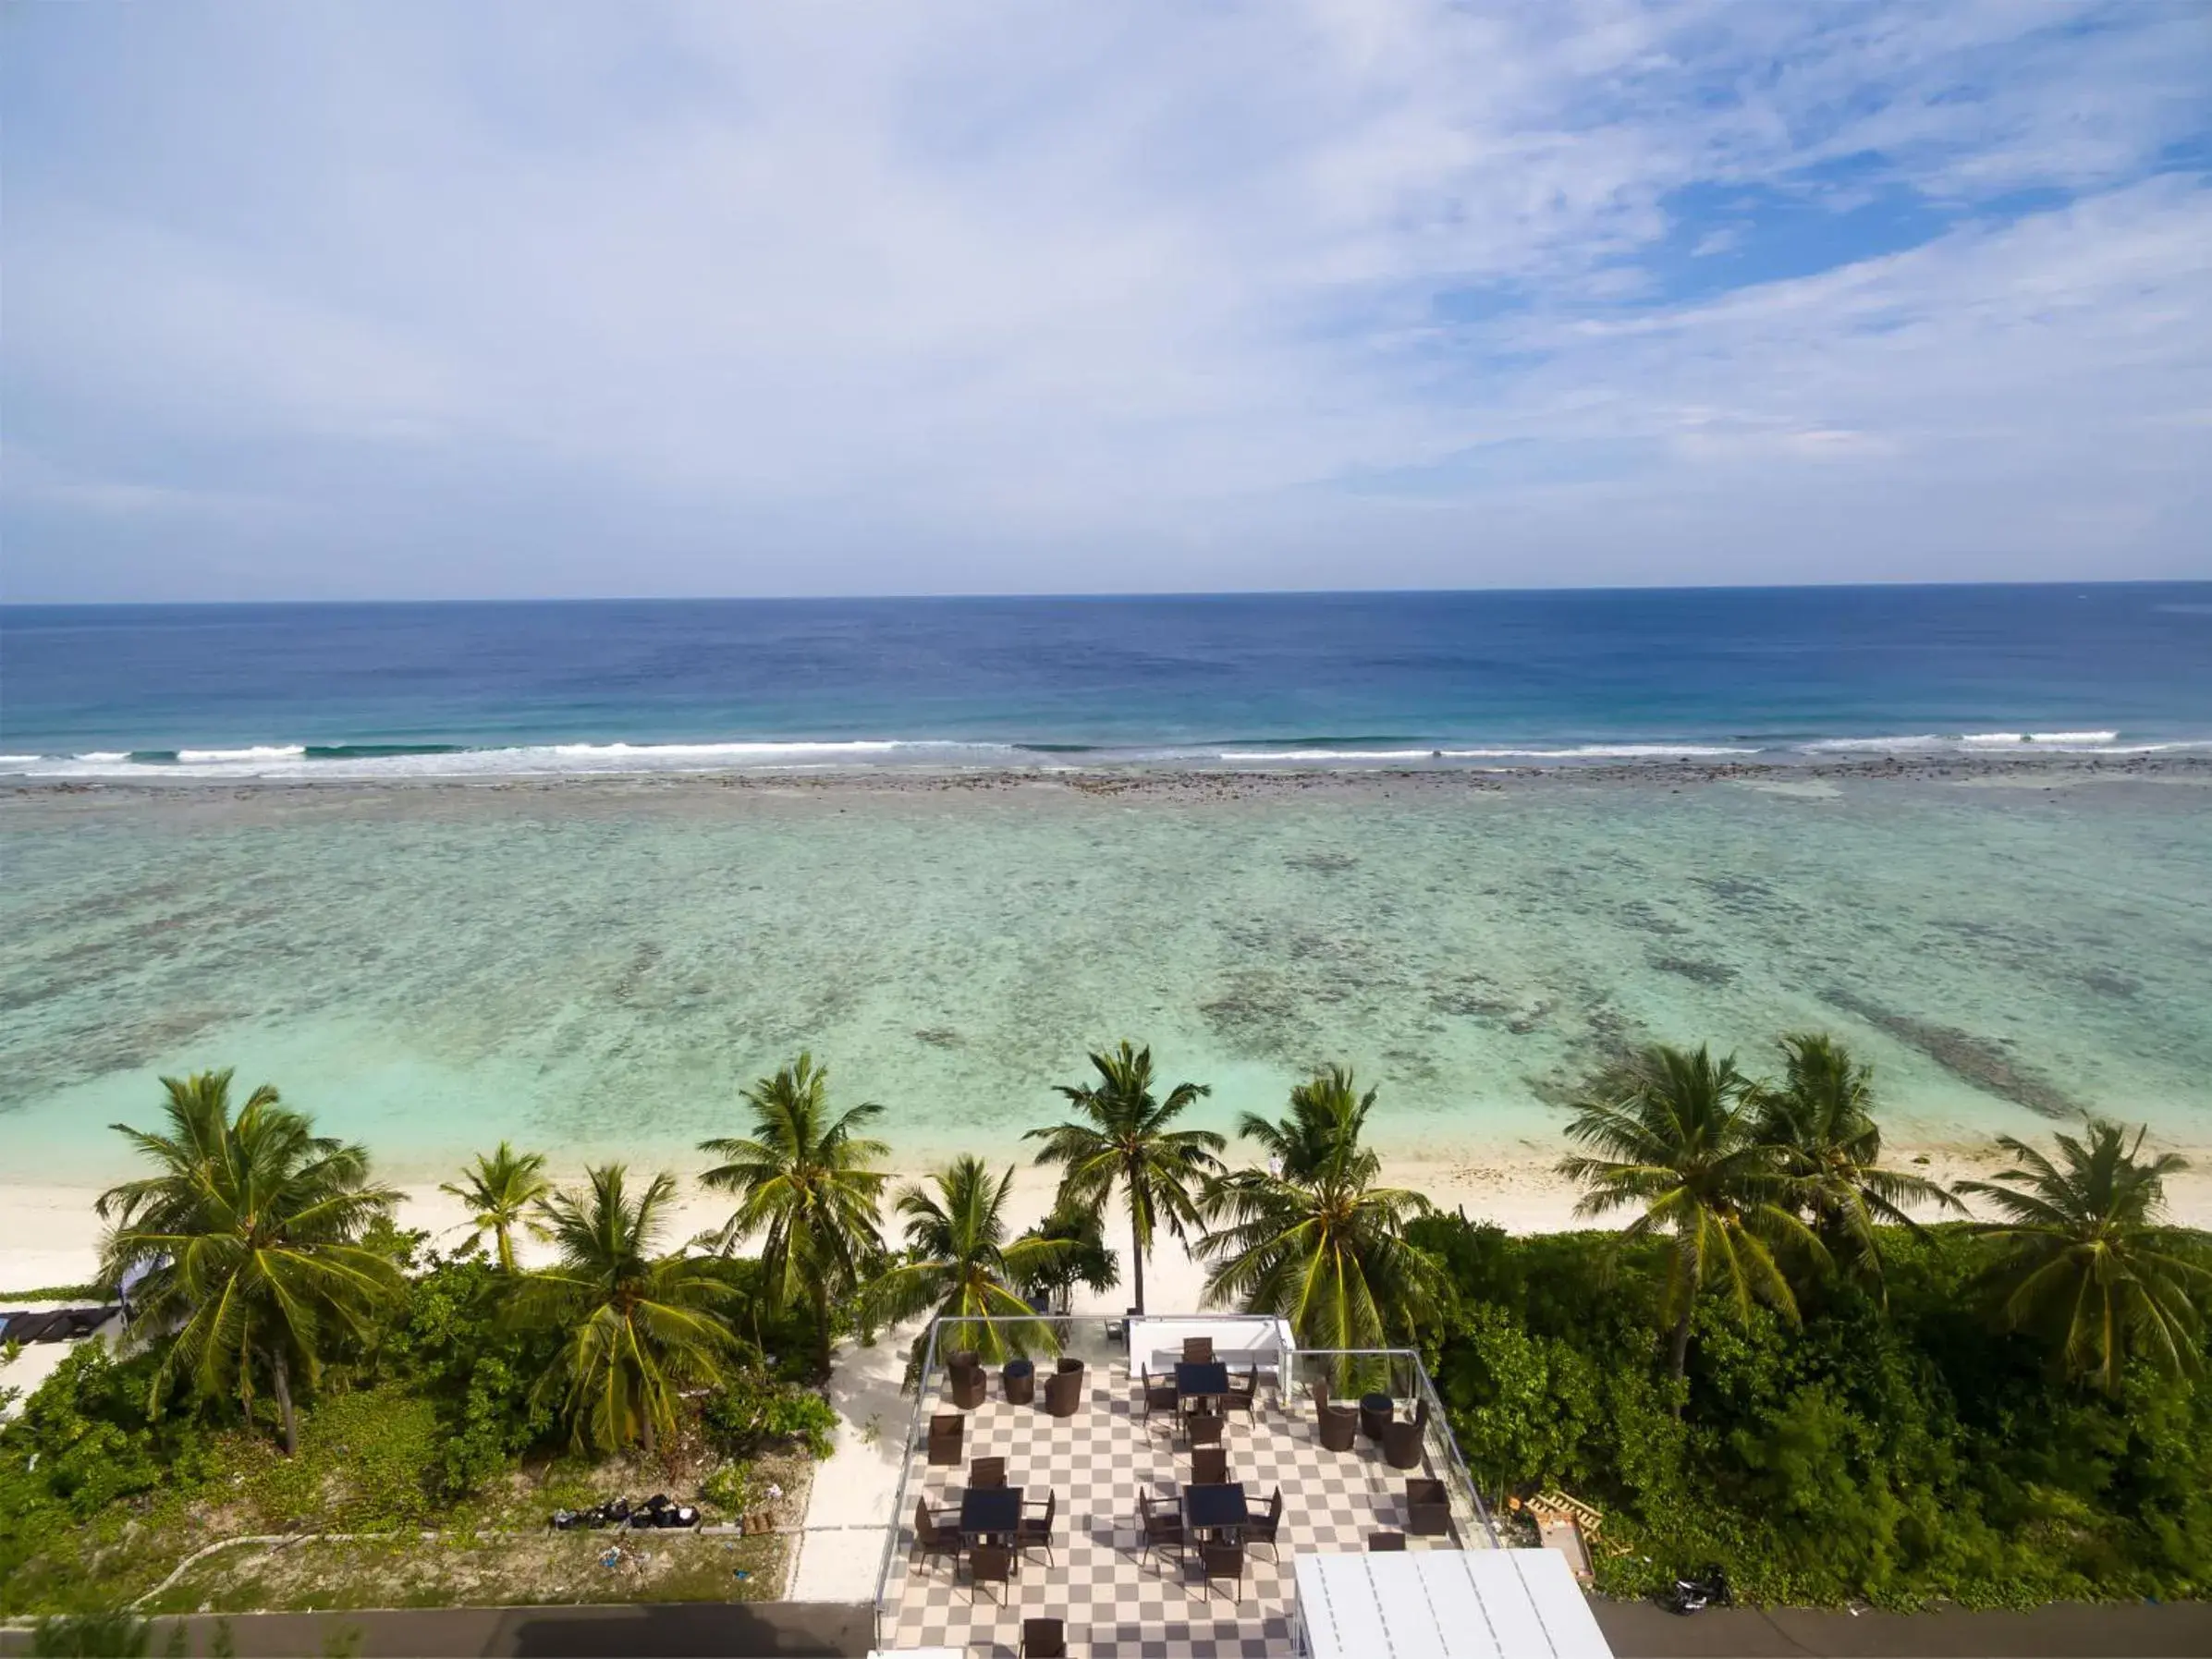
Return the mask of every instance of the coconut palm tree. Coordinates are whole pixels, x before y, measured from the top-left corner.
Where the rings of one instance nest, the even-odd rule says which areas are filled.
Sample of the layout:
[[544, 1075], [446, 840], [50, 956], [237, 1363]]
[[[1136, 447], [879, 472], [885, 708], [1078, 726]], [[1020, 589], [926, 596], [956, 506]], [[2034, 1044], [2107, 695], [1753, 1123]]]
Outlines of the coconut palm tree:
[[1289, 1091], [1290, 1114], [1272, 1121], [1255, 1113], [1244, 1113], [1239, 1119], [1238, 1133], [1265, 1150], [1277, 1172], [1294, 1179], [1312, 1177], [1349, 1145], [1357, 1155], [1375, 1157], [1358, 1143], [1379, 1091], [1372, 1089], [1360, 1095], [1350, 1069], [1332, 1062]]
[[512, 1235], [519, 1228], [543, 1239], [545, 1231], [533, 1214], [536, 1204], [552, 1190], [544, 1172], [546, 1159], [540, 1153], [517, 1154], [504, 1139], [492, 1155], [478, 1154], [463, 1174], [461, 1182], [442, 1184], [440, 1189], [462, 1201], [471, 1216], [465, 1243], [472, 1244], [488, 1233], [495, 1240], [496, 1260], [501, 1270], [511, 1275], [517, 1268]]
[[399, 1290], [401, 1277], [390, 1259], [359, 1243], [365, 1227], [389, 1212], [400, 1195], [372, 1181], [369, 1154], [361, 1145], [315, 1135], [309, 1116], [282, 1105], [276, 1089], [264, 1083], [232, 1115], [229, 1069], [162, 1079], [167, 1130], [157, 1134], [114, 1124], [159, 1171], [106, 1190], [95, 1203], [99, 1216], [113, 1223], [103, 1248], [102, 1281], [117, 1284], [133, 1268], [148, 1269], [133, 1295], [147, 1329], [177, 1332], [163, 1353], [153, 1379], [153, 1406], [179, 1374], [207, 1397], [236, 1393], [250, 1422], [257, 1378], [266, 1378], [277, 1406], [286, 1454], [299, 1447], [293, 1375], [314, 1382], [333, 1337], [367, 1335], [376, 1311]]
[[514, 1287], [511, 1316], [519, 1326], [558, 1330], [563, 1338], [558, 1353], [533, 1387], [532, 1404], [556, 1403], [576, 1446], [610, 1450], [639, 1442], [649, 1454], [676, 1424], [678, 1389], [721, 1383], [739, 1343], [725, 1316], [733, 1294], [728, 1263], [712, 1256], [655, 1253], [678, 1185], [673, 1175], [659, 1173], [633, 1198], [622, 1164], [589, 1169], [584, 1189], [554, 1193], [541, 1203], [539, 1214], [558, 1254], [555, 1264], [519, 1276]]
[[1082, 1118], [1028, 1131], [1028, 1138], [1043, 1140], [1036, 1162], [1062, 1166], [1059, 1202], [1084, 1206], [1103, 1215], [1118, 1187], [1130, 1214], [1133, 1305], [1139, 1314], [1144, 1311], [1143, 1265], [1160, 1225], [1179, 1239], [1200, 1221], [1194, 1190], [1219, 1167], [1225, 1139], [1213, 1131], [1170, 1128], [1174, 1120], [1211, 1090], [1205, 1085], [1179, 1082], [1162, 1099], [1155, 1099], [1150, 1047], [1139, 1051], [1125, 1039], [1114, 1052], [1089, 1055], [1099, 1080], [1092, 1085], [1060, 1085], [1057, 1091], [1073, 1104]]
[[1426, 1198], [1412, 1190], [1377, 1186], [1380, 1160], [1360, 1137], [1376, 1093], [1358, 1094], [1350, 1070], [1331, 1066], [1292, 1091], [1290, 1114], [1274, 1123], [1247, 1115], [1240, 1131], [1269, 1151], [1280, 1167], [1235, 1171], [1211, 1184], [1203, 1205], [1210, 1229], [1199, 1243], [1200, 1253], [1215, 1262], [1204, 1293], [1209, 1305], [1233, 1304], [1288, 1319], [1301, 1347], [1311, 1349], [1370, 1348], [1409, 1340], [1437, 1308], [1445, 1275], [1436, 1260], [1405, 1238], [1406, 1224], [1432, 1209]]
[[1623, 1229], [1624, 1240], [1672, 1237], [1661, 1308], [1662, 1323], [1670, 1324], [1669, 1361], [1675, 1378], [1683, 1377], [1695, 1299], [1709, 1287], [1724, 1292], [1741, 1318], [1748, 1318], [1754, 1300], [1764, 1300], [1794, 1324], [1799, 1318], [1796, 1299], [1774, 1252], [1793, 1244], [1821, 1268], [1830, 1264], [1827, 1248], [1797, 1213], [1809, 1202], [1809, 1183], [1784, 1171], [1780, 1153], [1761, 1139], [1754, 1083], [1737, 1069], [1732, 1055], [1716, 1061], [1704, 1045], [1693, 1053], [1656, 1043], [1597, 1079], [1565, 1130], [1570, 1139], [1595, 1151], [1561, 1160], [1558, 1172], [1586, 1188], [1575, 1213], [1592, 1217], [1638, 1204], [1643, 1212]]
[[1961, 1181], [1956, 1190], [1986, 1199], [2004, 1218], [1975, 1226], [2000, 1246], [1988, 1279], [2006, 1325], [2043, 1327], [2058, 1338], [2060, 1360], [2071, 1375], [2094, 1378], [2107, 1391], [2117, 1391], [2128, 1355], [2136, 1352], [2169, 1374], [2196, 1371], [2203, 1363], [2196, 1338], [2212, 1289], [2212, 1275], [2182, 1232], [2161, 1225], [2164, 1177], [2187, 1168], [2187, 1160], [2171, 1152], [2143, 1160], [2144, 1128], [2137, 1128], [2131, 1142], [2124, 1126], [2091, 1116], [2084, 1136], [2055, 1135], [2059, 1162], [2011, 1136], [1998, 1142], [2019, 1162], [1988, 1181]]
[[855, 1133], [885, 1111], [883, 1105], [864, 1102], [833, 1116], [826, 1099], [827, 1071], [803, 1052], [797, 1061], [742, 1092], [752, 1112], [750, 1136], [706, 1141], [700, 1150], [727, 1160], [701, 1176], [703, 1186], [739, 1195], [739, 1205], [716, 1238], [725, 1252], [742, 1236], [762, 1234], [762, 1265], [771, 1304], [778, 1310], [803, 1299], [812, 1310], [817, 1336], [817, 1369], [827, 1372], [832, 1355], [831, 1301], [858, 1288], [864, 1263], [883, 1251], [876, 1210], [888, 1176], [871, 1166], [889, 1152], [885, 1142]]
[[895, 1208], [904, 1217], [909, 1259], [886, 1272], [865, 1293], [864, 1310], [874, 1324], [892, 1324], [931, 1310], [947, 1319], [990, 1316], [1017, 1322], [967, 1326], [952, 1339], [995, 1361], [1012, 1352], [1057, 1352], [1057, 1341], [1050, 1324], [1039, 1318], [1012, 1287], [1039, 1278], [1078, 1249], [1072, 1241], [1031, 1236], [1010, 1240], [1007, 1210], [1014, 1176], [1012, 1165], [995, 1182], [982, 1159], [966, 1153], [932, 1176], [928, 1186], [910, 1183], [896, 1196]]
[[1881, 1165], [1881, 1128], [1872, 1115], [1871, 1067], [1856, 1063], [1844, 1046], [1825, 1033], [1789, 1033], [1780, 1039], [1787, 1068], [1782, 1085], [1756, 1087], [1754, 1137], [1777, 1151], [1782, 1171], [1803, 1182], [1804, 1214], [1837, 1263], [1877, 1283], [1883, 1275], [1876, 1226], [1885, 1223], [1917, 1227], [1909, 1208], [1925, 1202], [1962, 1212], [1964, 1207], [1945, 1187], [1926, 1177]]

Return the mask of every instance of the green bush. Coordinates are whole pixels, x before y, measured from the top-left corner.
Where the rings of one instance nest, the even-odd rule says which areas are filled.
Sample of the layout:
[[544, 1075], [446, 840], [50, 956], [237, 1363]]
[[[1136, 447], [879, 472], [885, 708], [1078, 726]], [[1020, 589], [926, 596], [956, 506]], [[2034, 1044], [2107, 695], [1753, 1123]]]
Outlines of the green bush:
[[826, 1400], [815, 1391], [776, 1379], [755, 1368], [739, 1372], [729, 1384], [708, 1394], [703, 1408], [703, 1422], [717, 1445], [728, 1455], [749, 1456], [773, 1441], [799, 1442], [816, 1460], [828, 1457], [838, 1418]]
[[1903, 1608], [1942, 1597], [1971, 1604], [2026, 1604], [2054, 1598], [2212, 1595], [2212, 1384], [2133, 1370], [2119, 1398], [2058, 1378], [2032, 1338], [1998, 1334], [1974, 1311], [1980, 1243], [1961, 1227], [1884, 1236], [1888, 1298], [1833, 1283], [1808, 1286], [1800, 1329], [1760, 1309], [1742, 1325], [1717, 1305], [1699, 1309], [1680, 1419], [1650, 1315], [1662, 1259], [1599, 1233], [1513, 1238], [1494, 1228], [1440, 1217], [1421, 1223], [1416, 1236], [1448, 1263], [1455, 1300], [1432, 1357], [1436, 1379], [1471, 1470], [1490, 1497], [1560, 1485], [1607, 1511], [1599, 1583], [1612, 1593], [1644, 1593], [1682, 1573], [1723, 1568], [1740, 1594], [1760, 1601], [1831, 1604], [1855, 1598]]

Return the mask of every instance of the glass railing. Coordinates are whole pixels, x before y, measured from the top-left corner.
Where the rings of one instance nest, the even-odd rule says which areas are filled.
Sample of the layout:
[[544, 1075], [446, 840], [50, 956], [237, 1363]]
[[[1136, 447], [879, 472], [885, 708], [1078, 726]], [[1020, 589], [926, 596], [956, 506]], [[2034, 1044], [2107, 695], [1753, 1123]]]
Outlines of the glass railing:
[[[1141, 1335], [1148, 1350], [1131, 1374], [1148, 1364], [1157, 1375], [1171, 1362], [1169, 1348], [1179, 1345], [1179, 1326], [1211, 1336], [1221, 1357], [1240, 1370], [1249, 1366], [1285, 1409], [1297, 1409], [1325, 1389], [1327, 1399], [1355, 1406], [1370, 1396], [1387, 1397], [1395, 1417], [1421, 1419], [1427, 1470], [1444, 1485], [1456, 1535], [1465, 1548], [1498, 1547], [1495, 1528], [1455, 1445], [1444, 1407], [1416, 1351], [1410, 1349], [1314, 1349], [1296, 1347], [1285, 1323], [1258, 1315], [1146, 1315]], [[910, 1523], [911, 1471], [925, 1452], [928, 1419], [944, 1409], [947, 1371], [956, 1356], [972, 1352], [986, 1370], [1000, 1370], [1009, 1359], [1027, 1359], [1035, 1365], [1040, 1386], [1062, 1358], [1076, 1359], [1099, 1376], [1130, 1363], [1130, 1320], [1092, 1315], [942, 1319], [934, 1322], [923, 1341], [899, 1480], [878, 1578], [877, 1604], [880, 1627], [903, 1529]]]

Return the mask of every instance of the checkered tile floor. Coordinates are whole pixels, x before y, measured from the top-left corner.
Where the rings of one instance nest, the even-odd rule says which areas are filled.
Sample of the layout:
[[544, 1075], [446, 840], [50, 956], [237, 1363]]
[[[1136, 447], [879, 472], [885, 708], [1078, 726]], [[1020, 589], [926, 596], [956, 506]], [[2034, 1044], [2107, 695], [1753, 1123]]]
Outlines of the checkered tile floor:
[[[1372, 1531], [1405, 1530], [1404, 1482], [1420, 1471], [1392, 1470], [1363, 1437], [1352, 1453], [1331, 1453], [1318, 1444], [1311, 1404], [1287, 1415], [1266, 1392], [1253, 1416], [1231, 1415], [1225, 1431], [1230, 1474], [1259, 1507], [1279, 1485], [1285, 1500], [1278, 1563], [1264, 1544], [1249, 1550], [1240, 1600], [1227, 1580], [1207, 1586], [1192, 1563], [1186, 1574], [1171, 1554], [1143, 1555], [1138, 1494], [1172, 1499], [1189, 1476], [1190, 1450], [1164, 1412], [1143, 1421], [1124, 1367], [1091, 1371], [1089, 1397], [1076, 1416], [1056, 1420], [1036, 1406], [1011, 1407], [1001, 1400], [996, 1372], [988, 1403], [967, 1414], [961, 1467], [928, 1467], [923, 1445], [913, 1446], [897, 1552], [886, 1590], [885, 1631], [896, 1646], [964, 1649], [971, 1655], [1015, 1655], [1024, 1616], [1057, 1616], [1065, 1621], [1071, 1653], [1084, 1659], [1236, 1659], [1290, 1653], [1291, 1556], [1298, 1551], [1357, 1552]], [[1056, 1550], [1024, 1554], [1001, 1606], [997, 1584], [972, 1592], [963, 1565], [944, 1555], [920, 1560], [912, 1555], [914, 1498], [924, 1495], [935, 1512], [957, 1507], [969, 1458], [1005, 1456], [1008, 1480], [1033, 1504], [1049, 1489], [1058, 1494]], [[1453, 1541], [1409, 1538], [1410, 1549], [1447, 1545]]]

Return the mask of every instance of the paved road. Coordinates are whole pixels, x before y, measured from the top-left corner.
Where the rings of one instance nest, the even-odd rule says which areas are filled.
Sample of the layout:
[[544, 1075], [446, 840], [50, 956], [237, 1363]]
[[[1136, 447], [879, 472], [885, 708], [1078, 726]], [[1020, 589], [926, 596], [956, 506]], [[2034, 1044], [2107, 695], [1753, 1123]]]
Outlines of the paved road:
[[[361, 1659], [419, 1655], [425, 1659], [622, 1659], [865, 1654], [873, 1641], [873, 1609], [862, 1604], [783, 1604], [431, 1610], [251, 1616], [228, 1620], [238, 1659], [287, 1659], [343, 1650], [357, 1630]], [[2212, 1659], [2212, 1604], [2050, 1606], [2030, 1613], [1841, 1614], [1787, 1610], [1717, 1609], [1683, 1619], [1650, 1604], [1600, 1603], [1596, 1616], [1618, 1659]], [[188, 1617], [192, 1653], [208, 1653], [214, 1618]], [[0, 1655], [29, 1653], [28, 1631], [0, 1630]], [[161, 1653], [171, 1620], [162, 1619], [152, 1646]]]
[[[227, 1620], [238, 1659], [305, 1659], [350, 1647], [364, 1659], [481, 1659], [484, 1656], [519, 1659], [721, 1659], [759, 1655], [863, 1656], [873, 1644], [874, 1608], [862, 1604], [773, 1603], [749, 1605], [715, 1604], [377, 1611], [244, 1616]], [[177, 1621], [158, 1619], [151, 1651], [162, 1653], [175, 1621], [188, 1626], [192, 1653], [209, 1653], [216, 1618], [196, 1616]], [[0, 1631], [0, 1655], [29, 1653], [29, 1631]]]
[[1868, 1612], [1861, 1615], [1788, 1609], [1714, 1609], [1685, 1618], [1651, 1604], [1596, 1602], [1593, 1608], [1617, 1659], [2212, 1659], [2212, 1603], [2099, 1605], [2055, 1604], [2029, 1612], [1948, 1612], [1904, 1615]]

